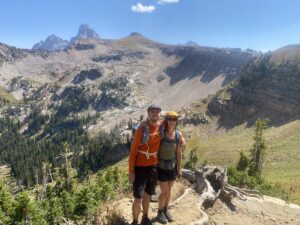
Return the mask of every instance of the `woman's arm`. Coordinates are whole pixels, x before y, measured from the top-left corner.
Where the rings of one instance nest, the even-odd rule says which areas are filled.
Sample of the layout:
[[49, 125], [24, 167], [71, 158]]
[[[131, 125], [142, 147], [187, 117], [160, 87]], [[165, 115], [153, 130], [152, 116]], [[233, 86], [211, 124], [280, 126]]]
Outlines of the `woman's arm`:
[[182, 156], [183, 146], [185, 145], [185, 141], [183, 136], [181, 132], [180, 133], [180, 139], [178, 144], [177, 155], [177, 176], [180, 177], [181, 177], [182, 173], [181, 171], [182, 169]]

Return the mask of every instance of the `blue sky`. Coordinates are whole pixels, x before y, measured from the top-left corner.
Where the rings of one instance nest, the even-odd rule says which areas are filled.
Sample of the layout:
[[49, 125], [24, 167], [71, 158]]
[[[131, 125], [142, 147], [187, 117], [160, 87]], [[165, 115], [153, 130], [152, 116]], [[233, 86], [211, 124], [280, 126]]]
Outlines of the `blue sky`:
[[231, 47], [250, 48], [262, 51], [272, 50], [290, 44], [300, 43], [300, 1], [296, 0], [50, 0], [2, 0], [0, 18], [0, 42], [23, 48], [31, 48], [33, 44], [45, 39], [49, 34], [55, 34], [67, 40], [76, 35], [80, 24], [85, 23], [94, 28], [101, 38], [110, 39], [116, 39], [124, 37], [133, 32], [138, 32], [149, 38], [163, 43], [176, 44], [183, 44], [189, 41], [194, 41], [201, 45], [219, 47]]

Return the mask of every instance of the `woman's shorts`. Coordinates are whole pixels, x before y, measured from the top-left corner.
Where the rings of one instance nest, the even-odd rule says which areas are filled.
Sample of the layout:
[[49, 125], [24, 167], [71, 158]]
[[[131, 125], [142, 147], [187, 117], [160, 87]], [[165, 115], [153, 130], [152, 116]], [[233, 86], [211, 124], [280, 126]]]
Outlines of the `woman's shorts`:
[[161, 182], [174, 181], [176, 179], [177, 173], [177, 168], [175, 167], [174, 169], [170, 170], [166, 170], [159, 168], [158, 169], [158, 180]]

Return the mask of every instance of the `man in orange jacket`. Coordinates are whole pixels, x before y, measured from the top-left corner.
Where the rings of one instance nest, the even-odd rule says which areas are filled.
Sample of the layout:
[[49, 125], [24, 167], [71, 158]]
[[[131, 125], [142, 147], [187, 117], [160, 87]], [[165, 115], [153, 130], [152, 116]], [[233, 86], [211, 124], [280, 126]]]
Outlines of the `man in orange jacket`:
[[[160, 146], [161, 139], [160, 124], [160, 116], [161, 108], [156, 105], [150, 105], [147, 110], [148, 112], [148, 117], [147, 121], [142, 122], [136, 130], [130, 150], [129, 161], [129, 182], [133, 185], [133, 189], [134, 201], [132, 206], [133, 216], [133, 220], [132, 225], [137, 225], [140, 212], [141, 212], [141, 205], [143, 208], [143, 215], [141, 225], [153, 225], [148, 216], [148, 213], [150, 201], [150, 197], [155, 193], [155, 188], [157, 181], [157, 168], [158, 160], [157, 153]], [[143, 141], [145, 134], [145, 128], [148, 136], [146, 142]]]

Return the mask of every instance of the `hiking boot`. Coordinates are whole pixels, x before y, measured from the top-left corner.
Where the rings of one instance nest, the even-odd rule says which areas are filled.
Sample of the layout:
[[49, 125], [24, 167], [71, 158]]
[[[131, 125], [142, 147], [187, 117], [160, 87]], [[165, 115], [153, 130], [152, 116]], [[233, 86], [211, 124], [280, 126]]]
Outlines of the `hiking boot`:
[[169, 211], [165, 208], [163, 212], [165, 216], [165, 218], [166, 218], [168, 222], [173, 222], [174, 220], [172, 216]]
[[151, 221], [148, 217], [143, 217], [141, 223], [141, 225], [153, 225]]
[[165, 216], [164, 212], [161, 210], [159, 210], [156, 218], [157, 221], [162, 224], [166, 224], [168, 221], [166, 217]]
[[138, 221], [135, 221], [135, 220], [130, 224], [133, 225], [138, 225]]

